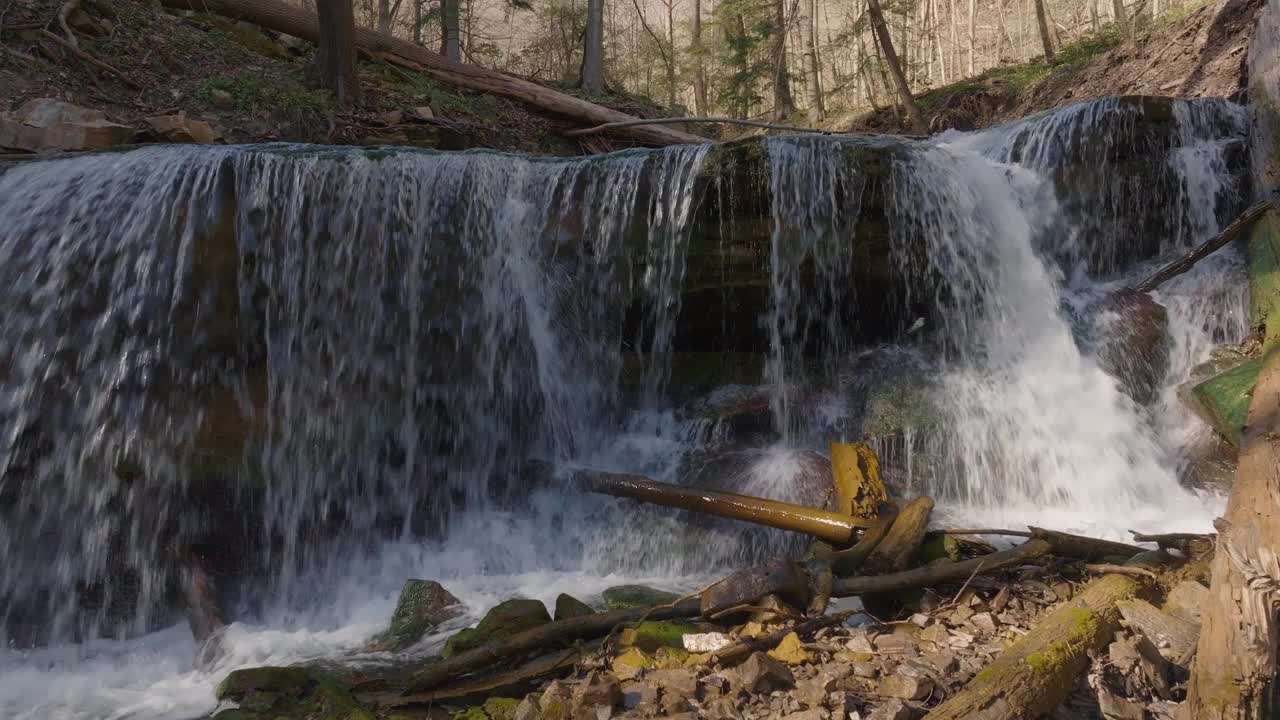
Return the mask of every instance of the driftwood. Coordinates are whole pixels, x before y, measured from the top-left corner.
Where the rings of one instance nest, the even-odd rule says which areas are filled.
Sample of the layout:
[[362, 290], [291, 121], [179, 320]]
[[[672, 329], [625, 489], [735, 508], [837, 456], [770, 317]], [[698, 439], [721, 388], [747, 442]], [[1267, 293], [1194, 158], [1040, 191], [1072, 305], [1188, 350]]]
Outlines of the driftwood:
[[671, 606], [661, 606], [653, 608], [633, 608], [581, 616], [550, 622], [490, 643], [482, 647], [460, 653], [449, 658], [427, 666], [412, 677], [406, 694], [422, 693], [453, 681], [462, 676], [493, 665], [501, 661], [575, 641], [603, 636], [621, 624], [645, 619], [662, 620], [695, 616], [699, 614], [699, 601], [696, 597], [682, 600]]
[[948, 529], [941, 532], [950, 535], [988, 535], [1007, 536], [1040, 539], [1050, 543], [1053, 547], [1052, 554], [1064, 557], [1088, 561], [1096, 561], [1108, 557], [1130, 558], [1147, 550], [1142, 547], [1063, 532], [1030, 526], [1027, 531], [983, 528], [977, 529]]
[[705, 588], [700, 595], [700, 611], [703, 617], [709, 619], [723, 619], [728, 612], [752, 604], [760, 598], [771, 594], [794, 606], [803, 607], [810, 602], [811, 596], [809, 579], [805, 571], [798, 563], [788, 560], [776, 560], [736, 572]]
[[832, 558], [833, 572], [836, 576], [843, 577], [853, 574], [890, 531], [898, 512], [897, 507], [890, 502], [880, 503], [879, 514], [875, 524], [868, 528], [861, 538], [852, 548], [834, 552]]
[[1159, 547], [1166, 549], [1175, 549], [1190, 556], [1199, 556], [1213, 550], [1214, 535], [1210, 534], [1180, 533], [1156, 534], [1145, 534], [1130, 530], [1135, 542], [1145, 542], [1154, 543]]
[[1249, 225], [1264, 213], [1272, 205], [1269, 201], [1263, 200], [1246, 209], [1230, 224], [1214, 237], [1198, 246], [1182, 257], [1163, 267], [1134, 288], [1137, 292], [1150, 292], [1168, 280], [1188, 271], [1200, 260], [1224, 246], [1237, 237], [1245, 227]]
[[1118, 607], [1125, 624], [1140, 633], [1154, 645], [1164, 659], [1176, 665], [1187, 667], [1195, 652], [1200, 630], [1199, 626], [1165, 612], [1140, 599], [1121, 602]]
[[1131, 577], [1112, 574], [1095, 580], [1073, 598], [1051, 611], [1024, 636], [1018, 639], [961, 690], [929, 713], [929, 720], [965, 720], [975, 718], [986, 720], [1015, 720], [1045, 716], [1062, 703], [1089, 662], [1088, 653], [1106, 644], [1118, 626], [1119, 617], [1118, 602], [1131, 598], [1140, 589], [1140, 583]]
[[755, 652], [772, 650], [789, 634], [794, 633], [801, 637], [814, 633], [821, 629], [842, 623], [860, 611], [849, 610], [805, 621], [760, 637], [742, 639], [715, 652], [707, 660], [707, 665], [730, 665], [745, 659]]
[[683, 487], [655, 481], [639, 475], [583, 470], [573, 476], [588, 491], [643, 501], [807, 534], [832, 543], [847, 544], [858, 530], [875, 524], [872, 520], [856, 518], [820, 509], [754, 497], [701, 489]]
[[515, 669], [452, 684], [443, 689], [427, 692], [371, 698], [381, 707], [436, 706], [446, 703], [510, 694], [514, 690], [524, 691], [530, 683], [547, 677], [572, 671], [579, 661], [590, 653], [594, 646], [568, 648], [543, 655]]
[[909, 501], [897, 515], [885, 536], [870, 553], [865, 562], [867, 567], [876, 571], [894, 572], [902, 570], [908, 567], [921, 544], [925, 535], [930, 515], [934, 506], [933, 498], [922, 496]]
[[831, 546], [825, 542], [815, 541], [811, 546], [805, 562], [805, 571], [808, 577], [809, 600], [804, 613], [810, 617], [823, 616], [830, 602], [834, 579], [833, 566], [833, 554]]
[[[355, 41], [358, 49], [389, 63], [420, 72], [441, 81], [469, 91], [493, 94], [519, 101], [553, 114], [586, 123], [598, 124], [631, 121], [634, 117], [523, 79], [475, 66], [451, 61], [438, 54], [411, 42], [357, 26]], [[313, 12], [275, 0], [162, 0], [164, 5], [180, 9], [214, 13], [249, 22], [272, 30], [313, 42], [319, 38], [317, 18]], [[661, 126], [645, 125], [621, 129], [620, 134], [642, 143], [660, 145], [708, 142], [705, 138]]]
[[834, 489], [832, 506], [827, 508], [841, 514], [861, 518], [875, 518], [880, 516], [880, 506], [888, 501], [888, 493], [881, 476], [879, 459], [873, 449], [864, 442], [847, 443], [834, 441], [830, 446]]
[[950, 582], [963, 581], [977, 574], [987, 573], [1014, 566], [1049, 553], [1052, 547], [1048, 541], [1033, 539], [1028, 542], [1010, 549], [968, 560], [913, 569], [887, 575], [846, 578], [835, 580], [832, 592], [833, 597], [846, 597], [874, 593], [891, 592], [932, 586]]

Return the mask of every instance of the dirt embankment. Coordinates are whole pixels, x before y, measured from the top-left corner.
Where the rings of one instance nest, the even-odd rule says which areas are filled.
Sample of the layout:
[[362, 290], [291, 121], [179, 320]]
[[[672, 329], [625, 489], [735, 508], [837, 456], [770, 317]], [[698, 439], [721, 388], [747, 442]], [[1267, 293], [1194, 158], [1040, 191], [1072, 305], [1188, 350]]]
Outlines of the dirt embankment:
[[[933, 131], [985, 127], [1079, 101], [1105, 96], [1140, 94], [1185, 97], [1229, 97], [1241, 92], [1247, 83], [1246, 61], [1249, 38], [1263, 0], [1220, 0], [1200, 7], [1179, 18], [1165, 18], [1142, 29], [1129, 41], [1107, 31], [1060, 48], [1056, 64], [1048, 65], [1042, 60], [996, 68], [981, 75], [921, 94], [917, 99]], [[866, 116], [836, 120], [834, 127], [843, 130], [879, 132], [909, 132], [890, 107]]]
[[[481, 147], [548, 154], [572, 154], [613, 148], [602, 139], [571, 140], [560, 131], [577, 126], [507, 99], [464, 92], [417, 73], [368, 59], [358, 65], [364, 99], [360, 107], [349, 111], [336, 107], [327, 93], [312, 89], [307, 79], [312, 44], [213, 14], [170, 11], [139, 0], [80, 1], [68, 17], [69, 30], [77, 40], [79, 52], [68, 45], [60, 24], [61, 0], [0, 0], [0, 113], [15, 110], [35, 98], [54, 98], [106, 113], [108, 120], [138, 128], [138, 142], [159, 139], [145, 118], [180, 113], [209, 122], [227, 142], [289, 141], [346, 144], [400, 144], [449, 149]], [[656, 105], [637, 97], [610, 96], [591, 100], [642, 118], [661, 114]]]

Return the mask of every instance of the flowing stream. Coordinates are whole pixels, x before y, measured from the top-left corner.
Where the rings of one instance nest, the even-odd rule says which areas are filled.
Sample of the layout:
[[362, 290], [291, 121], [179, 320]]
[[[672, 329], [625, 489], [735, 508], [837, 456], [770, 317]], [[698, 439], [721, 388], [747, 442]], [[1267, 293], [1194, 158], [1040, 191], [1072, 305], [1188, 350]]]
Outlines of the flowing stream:
[[[1205, 531], [1224, 502], [1215, 489], [1186, 487], [1182, 471], [1210, 435], [1174, 392], [1213, 347], [1245, 338], [1247, 297], [1241, 253], [1228, 247], [1154, 294], [1167, 311], [1167, 345], [1151, 397], [1134, 399], [1105, 360], [1106, 298], [1212, 234], [1246, 202], [1246, 112], [1214, 100], [1145, 104], [1122, 99], [1083, 103], [982, 132], [945, 134], [924, 143], [885, 138], [780, 137], [757, 142], [755, 181], [732, 175], [719, 148], [683, 147], [571, 159], [295, 146], [161, 147], [0, 167], [0, 558], [0, 716], [19, 718], [197, 718], [213, 709], [213, 686], [235, 667], [317, 660], [380, 664], [393, 658], [360, 649], [386, 623], [405, 578], [437, 578], [472, 611], [409, 651], [423, 656], [499, 600], [519, 595], [550, 601], [562, 591], [592, 602], [605, 587], [631, 581], [683, 589], [751, 561], [798, 550], [801, 538], [573, 492], [562, 471], [581, 465], [808, 503], [821, 498], [827, 442], [872, 436], [898, 493], [938, 496], [937, 520], [1014, 527], [1030, 523], [1121, 538], [1128, 529]], [[175, 595], [175, 570], [195, 556], [214, 576], [233, 623], [216, 667], [191, 670], [195, 649]], [[750, 432], [711, 408], [761, 398]], [[712, 355], [713, 371], [689, 382], [690, 359]], [[765, 207], [751, 206], [752, 181], [763, 189]]]

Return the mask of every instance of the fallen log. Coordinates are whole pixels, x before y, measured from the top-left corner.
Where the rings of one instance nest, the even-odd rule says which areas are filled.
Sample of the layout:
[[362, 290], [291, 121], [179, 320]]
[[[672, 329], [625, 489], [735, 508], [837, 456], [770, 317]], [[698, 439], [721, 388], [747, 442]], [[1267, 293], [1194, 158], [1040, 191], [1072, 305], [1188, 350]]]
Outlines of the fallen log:
[[928, 720], [965, 720], [975, 718], [986, 720], [1016, 720], [1039, 717], [1050, 713], [1066, 699], [1079, 676], [1089, 664], [1088, 652], [1103, 647], [1117, 629], [1120, 615], [1116, 604], [1134, 596], [1142, 585], [1132, 577], [1112, 574], [1095, 580], [1073, 598], [1051, 611], [1026, 634], [1013, 643], [961, 690], [929, 713]]
[[1052, 554], [1091, 562], [1110, 557], [1130, 558], [1147, 550], [1138, 546], [1030, 526], [1031, 537], [1049, 542], [1052, 546]]
[[917, 568], [887, 575], [846, 578], [838, 579], [833, 584], [832, 597], [846, 597], [874, 593], [891, 592], [939, 585], [950, 582], [962, 581], [977, 574], [983, 574], [1018, 565], [1028, 560], [1048, 554], [1053, 549], [1049, 542], [1039, 539], [1033, 539], [1013, 548], [977, 558], [956, 562]]
[[794, 633], [801, 638], [824, 628], [839, 624], [860, 611], [849, 610], [816, 618], [783, 628], [767, 635], [754, 638], [744, 638], [715, 652], [707, 658], [707, 664], [713, 666], [718, 665], [727, 666], [745, 659], [757, 651], [766, 652], [775, 648], [787, 635]]
[[669, 118], [636, 119], [625, 121], [606, 123], [594, 127], [567, 131], [563, 134], [569, 137], [580, 137], [643, 125], [666, 124], [694, 124], [699, 123], [726, 124], [803, 133], [830, 135], [835, 131], [815, 128], [800, 127], [782, 124], [725, 117], [677, 117]]
[[834, 544], [849, 544], [857, 530], [872, 526], [874, 521], [815, 508], [748, 496], [702, 489], [683, 487], [657, 481], [638, 475], [583, 470], [575, 473], [574, 478], [586, 491], [635, 499], [656, 504], [807, 534]]
[[571, 672], [579, 661], [591, 651], [593, 647], [574, 647], [545, 654], [515, 669], [460, 682], [443, 689], [425, 692], [386, 696], [372, 696], [367, 698], [381, 707], [439, 706], [446, 703], [465, 701], [510, 694], [514, 691], [526, 691], [529, 684], [553, 675]]
[[574, 641], [604, 636], [620, 624], [642, 620], [664, 620], [696, 616], [700, 610], [700, 600], [695, 597], [682, 600], [671, 605], [648, 608], [632, 608], [581, 616], [549, 622], [472, 650], [466, 651], [427, 666], [413, 675], [405, 694], [422, 693], [476, 671], [505, 660]]
[[1244, 228], [1251, 224], [1272, 206], [1269, 201], [1263, 200], [1249, 207], [1217, 235], [1193, 249], [1185, 255], [1163, 267], [1134, 288], [1137, 292], [1150, 292], [1168, 280], [1189, 271], [1195, 264], [1236, 238]]
[[[519, 101], [553, 114], [586, 123], [597, 124], [633, 121], [634, 117], [520, 78], [472, 65], [454, 62], [419, 45], [357, 26], [355, 40], [357, 48], [389, 63], [424, 73], [430, 77], [466, 90], [497, 95]], [[219, 14], [316, 43], [319, 37], [317, 15], [301, 8], [274, 0], [161, 0], [166, 7]], [[617, 133], [645, 144], [664, 145], [709, 142], [706, 138], [662, 126], [644, 125], [618, 129]]]
[[878, 518], [873, 526], [869, 528], [852, 548], [834, 552], [832, 556], [832, 567], [834, 575], [841, 577], [852, 575], [862, 564], [888, 533], [896, 518], [898, 511], [896, 505], [888, 502], [880, 503]]
[[897, 515], [887, 533], [866, 559], [865, 566], [872, 571], [889, 572], [899, 571], [907, 568], [922, 542], [926, 533], [930, 515], [934, 506], [933, 498], [922, 496], [909, 501]]

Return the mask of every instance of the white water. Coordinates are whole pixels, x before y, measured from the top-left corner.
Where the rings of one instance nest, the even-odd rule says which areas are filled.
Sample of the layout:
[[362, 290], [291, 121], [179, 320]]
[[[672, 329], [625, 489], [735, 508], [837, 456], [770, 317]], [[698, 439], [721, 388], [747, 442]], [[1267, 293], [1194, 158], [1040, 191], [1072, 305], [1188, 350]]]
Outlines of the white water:
[[[893, 171], [899, 232], [927, 238], [930, 264], [962, 283], [940, 303], [943, 343], [913, 349], [931, 353], [950, 431], [936, 450], [957, 462], [907, 482], [942, 496], [942, 521], [1000, 525], [1036, 524], [1121, 538], [1127, 530], [1194, 530], [1207, 528], [1222, 500], [1182, 489], [1175, 480], [1180, 448], [1202, 430], [1172, 397], [1172, 389], [1216, 343], [1237, 340], [1245, 333], [1239, 257], [1227, 251], [1162, 289], [1174, 348], [1165, 391], [1156, 408], [1137, 407], [1079, 346], [1063, 307], [1079, 307], [1123, 280], [1096, 281], [1078, 265], [1046, 262], [1044, 256], [1084, 258], [1071, 227], [1044, 175], [1055, 160], [1046, 152], [1007, 153], [1019, 126], [970, 135], [951, 135], [912, 151]], [[186, 718], [210, 712], [215, 684], [232, 668], [323, 659], [375, 664], [390, 658], [358, 650], [387, 621], [404, 578], [437, 578], [472, 611], [445, 630], [473, 621], [498, 600], [521, 595], [549, 602], [561, 591], [591, 602], [607, 586], [636, 581], [674, 589], [694, 588], [717, 570], [794, 548], [794, 539], [724, 523], [689, 523], [666, 512], [621, 511], [618, 500], [572, 497], [551, 489], [532, 493], [517, 509], [472, 511], [451, 519], [441, 540], [393, 541], [277, 577], [278, 599], [227, 631], [227, 655], [208, 671], [190, 671], [194, 648], [184, 625], [122, 641], [102, 640], [27, 650], [0, 650], [0, 718]], [[581, 334], [604, 326], [590, 320], [557, 327], [555, 282], [521, 238], [498, 229], [474, 233], [482, 275], [482, 331], [512, 338], [527, 332], [533, 374], [510, 375], [498, 388], [501, 410], [523, 402], [516, 382], [540, 387], [553, 437], [544, 443], [565, 461], [676, 479], [681, 457], [708, 440], [701, 428], [660, 408], [639, 410], [615, 429], [589, 425], [617, 401], [608, 393], [569, 392], [616, 373]], [[773, 337], [768, 376], [784, 436], [803, 448], [792, 388], [805, 377], [789, 344], [810, 330], [793, 323], [801, 305], [797, 252], [819, 254], [823, 283], [831, 284], [861, 191], [848, 167], [830, 166], [830, 146], [804, 140], [771, 142], [775, 307], [765, 322]], [[676, 161], [665, 194], [650, 201], [647, 247], [660, 261], [643, 286], [660, 302], [648, 322], [657, 347], [670, 340], [674, 293], [683, 272], [680, 243], [690, 200], [677, 191], [690, 166]], [[486, 187], [501, 187], [497, 208], [468, 211], [474, 221], [530, 230], [553, 222], [543, 213], [588, 170], [578, 165], [522, 176], [505, 163], [478, 159]], [[1173, 254], [1217, 229], [1208, 196], [1239, 191], [1223, 185], [1220, 148], [1200, 147], [1193, 132], [1168, 160], [1183, 181], [1180, 196], [1166, 200], [1183, 231], [1166, 248]], [[757, 451], [733, 486], [743, 492], [804, 501], [805, 455], [780, 447]], [[269, 461], [313, 489], [278, 497], [280, 522], [307, 525], [287, 514], [300, 497], [323, 499], [332, 447], [273, 448]], [[626, 226], [633, 202], [616, 197], [637, 181], [641, 163], [629, 161], [589, 185], [586, 198], [605, 214], [589, 222]], [[316, 406], [316, 373], [337, 383], [349, 369], [325, 366], [300, 375], [272, 400], [300, 429]], [[361, 238], [366, 208], [335, 221], [313, 215], [315, 208], [285, 205], [283, 226], [303, 228], [331, 222]], [[367, 266], [340, 263], [320, 287], [327, 302], [341, 304], [343, 288], [361, 285]], [[412, 380], [431, 360], [408, 353], [390, 368], [362, 368], [372, 377]], [[480, 361], [491, 373], [505, 367], [512, 346], [485, 341]], [[1060, 128], [1107, 111], [1105, 106], [1063, 111], [1045, 123]], [[840, 402], [818, 402], [823, 433], [842, 417]], [[835, 341], [824, 350], [831, 372], [838, 372], [850, 349]], [[349, 316], [370, 324], [362, 342], [378, 342], [377, 323], [358, 302]], [[386, 199], [387, 223], [425, 213]], [[295, 442], [323, 443], [334, 426], [316, 424]], [[350, 343], [351, 324], [334, 323], [324, 343]], [[325, 305], [281, 305], [279, 313], [314, 312], [323, 325]], [[299, 197], [281, 168], [274, 197]], [[281, 353], [311, 337], [275, 336]], [[443, 641], [443, 632], [410, 651], [427, 655]], [[650, 387], [660, 386], [664, 368], [655, 365], [646, 373]], [[334, 448], [373, 441], [362, 435], [347, 435]], [[587, 295], [603, 298], [611, 278], [606, 275]], [[430, 255], [414, 256], [408, 267], [426, 268]], [[273, 280], [282, 286], [303, 277], [285, 274]], [[605, 244], [621, 232], [588, 235]], [[488, 474], [482, 467], [466, 475], [473, 482]], [[1158, 262], [1130, 269], [1139, 278]], [[1038, 138], [1054, 135], [1042, 126], [1031, 127]], [[302, 457], [314, 465], [283, 467]], [[475, 429], [492, 429], [476, 416]], [[513, 311], [524, 320], [505, 324]]]

